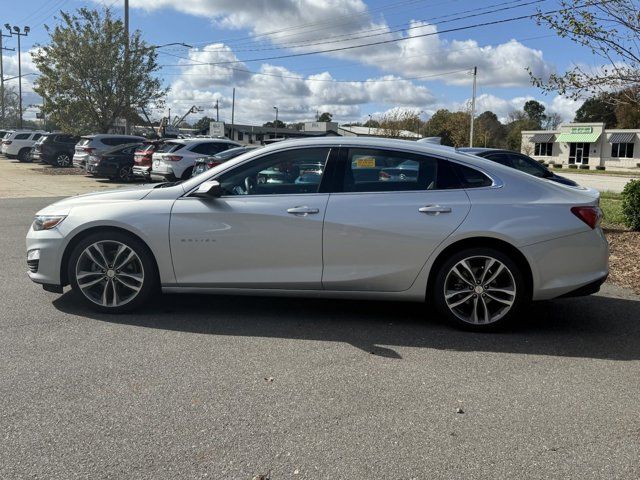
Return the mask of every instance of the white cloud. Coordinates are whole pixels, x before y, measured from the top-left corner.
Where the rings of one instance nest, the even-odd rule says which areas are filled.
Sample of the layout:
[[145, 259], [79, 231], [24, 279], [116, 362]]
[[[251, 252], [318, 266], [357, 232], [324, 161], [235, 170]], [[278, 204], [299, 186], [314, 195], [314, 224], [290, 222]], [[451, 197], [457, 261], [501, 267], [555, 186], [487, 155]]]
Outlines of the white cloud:
[[[324, 54], [330, 56], [357, 62], [405, 77], [437, 75], [452, 71], [478, 67], [478, 79], [481, 85], [507, 87], [531, 85], [527, 66], [534, 75], [545, 79], [555, 68], [545, 61], [540, 50], [532, 49], [515, 40], [494, 46], [488, 45], [483, 46], [473, 39], [451, 40], [442, 39], [436, 26], [414, 20], [410, 21], [410, 28], [406, 33], [394, 31], [383, 21], [375, 21], [373, 13], [362, 0], [276, 0], [269, 2], [250, 0], [157, 0], [132, 0], [132, 6], [150, 11], [162, 8], [171, 8], [184, 13], [209, 18], [221, 27], [249, 30], [253, 36], [253, 42], [249, 39], [239, 40], [231, 45], [238, 54], [244, 49], [265, 48], [265, 42], [288, 48], [274, 52], [267, 52], [266, 57], [289, 51], [300, 52], [323, 50], [423, 35], [402, 41]], [[460, 74], [441, 77], [444, 82], [456, 85], [471, 83], [470, 75]]]

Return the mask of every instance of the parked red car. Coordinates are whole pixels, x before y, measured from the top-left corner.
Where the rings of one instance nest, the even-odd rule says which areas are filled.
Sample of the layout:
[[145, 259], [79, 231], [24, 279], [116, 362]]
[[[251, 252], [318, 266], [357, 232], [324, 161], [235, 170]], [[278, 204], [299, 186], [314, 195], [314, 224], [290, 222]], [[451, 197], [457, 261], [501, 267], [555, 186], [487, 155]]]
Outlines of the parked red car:
[[152, 168], [152, 159], [153, 153], [159, 149], [161, 145], [163, 145], [166, 139], [161, 139], [159, 140], [151, 140], [145, 141], [141, 147], [137, 149], [134, 155], [134, 163], [132, 171], [134, 178], [149, 181]]

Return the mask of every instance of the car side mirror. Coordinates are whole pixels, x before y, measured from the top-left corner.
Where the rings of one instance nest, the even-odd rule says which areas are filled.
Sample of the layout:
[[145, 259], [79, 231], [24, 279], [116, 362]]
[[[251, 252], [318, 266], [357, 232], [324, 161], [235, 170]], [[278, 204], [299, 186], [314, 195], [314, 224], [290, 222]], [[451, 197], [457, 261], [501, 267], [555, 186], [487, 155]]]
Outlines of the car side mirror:
[[193, 194], [193, 196], [203, 198], [216, 198], [222, 196], [223, 190], [219, 182], [215, 180], [203, 182]]

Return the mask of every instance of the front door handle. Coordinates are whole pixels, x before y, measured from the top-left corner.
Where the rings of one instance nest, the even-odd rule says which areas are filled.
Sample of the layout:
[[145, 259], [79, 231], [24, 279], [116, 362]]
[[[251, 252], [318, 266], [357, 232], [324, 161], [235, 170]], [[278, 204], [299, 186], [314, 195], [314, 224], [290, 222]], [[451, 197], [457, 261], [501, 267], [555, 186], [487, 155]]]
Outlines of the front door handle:
[[437, 205], [430, 205], [419, 208], [419, 212], [431, 215], [438, 215], [442, 213], [449, 213], [452, 211], [450, 207], [448, 207]]
[[312, 208], [305, 206], [298, 206], [287, 209], [287, 212], [290, 214], [305, 216], [309, 214], [318, 214], [320, 209], [316, 208]]

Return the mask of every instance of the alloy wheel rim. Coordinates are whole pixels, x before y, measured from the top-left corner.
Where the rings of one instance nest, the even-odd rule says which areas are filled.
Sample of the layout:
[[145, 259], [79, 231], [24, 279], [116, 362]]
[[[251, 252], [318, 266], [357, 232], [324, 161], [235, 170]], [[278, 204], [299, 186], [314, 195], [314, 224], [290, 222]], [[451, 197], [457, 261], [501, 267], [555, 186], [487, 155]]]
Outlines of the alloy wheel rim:
[[60, 155], [57, 160], [59, 165], [62, 166], [67, 166], [70, 162], [69, 156], [67, 155]]
[[444, 297], [448, 308], [458, 319], [474, 325], [495, 323], [502, 318], [511, 310], [516, 299], [517, 288], [513, 274], [505, 264], [490, 256], [473, 256], [461, 260], [452, 267], [448, 273], [444, 283]]
[[120, 179], [125, 180], [127, 180], [129, 177], [131, 173], [131, 168], [129, 167], [122, 167], [119, 173]]
[[75, 270], [77, 283], [80, 290], [87, 299], [100, 306], [113, 308], [122, 306], [130, 302], [137, 297], [144, 283], [144, 269], [141, 259], [132, 248], [120, 242], [108, 240], [93, 243], [85, 248], [78, 258]]

